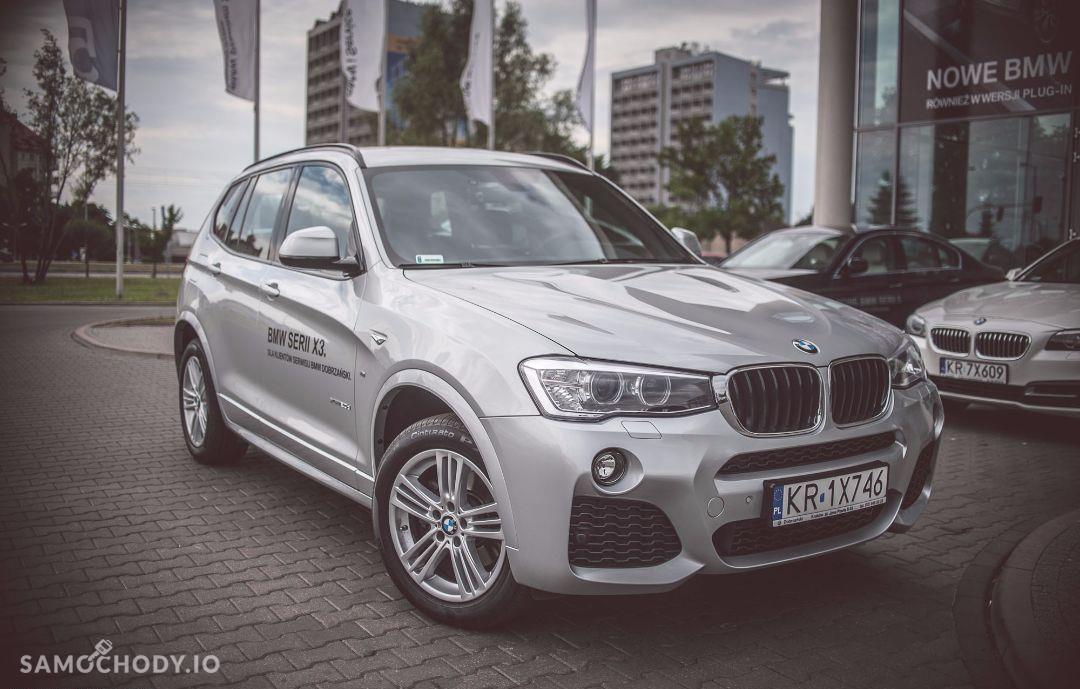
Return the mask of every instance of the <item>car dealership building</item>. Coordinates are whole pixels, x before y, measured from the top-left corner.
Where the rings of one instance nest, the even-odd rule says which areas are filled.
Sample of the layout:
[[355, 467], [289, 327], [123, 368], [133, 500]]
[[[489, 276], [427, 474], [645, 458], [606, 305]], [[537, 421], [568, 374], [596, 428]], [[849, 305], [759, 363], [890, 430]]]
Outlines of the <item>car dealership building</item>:
[[862, 229], [891, 224], [913, 227], [945, 237], [986, 262], [1006, 269], [1024, 264], [1067, 239], [1080, 236], [1080, 3], [1063, 0], [828, 0], [822, 2], [815, 203], [814, 224]]

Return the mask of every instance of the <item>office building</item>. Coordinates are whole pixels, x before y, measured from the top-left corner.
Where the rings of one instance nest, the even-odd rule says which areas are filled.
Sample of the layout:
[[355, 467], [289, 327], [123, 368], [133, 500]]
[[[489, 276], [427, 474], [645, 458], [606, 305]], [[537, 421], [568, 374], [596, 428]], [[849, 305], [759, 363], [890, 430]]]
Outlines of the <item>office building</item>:
[[669, 204], [670, 199], [666, 190], [667, 173], [658, 166], [657, 156], [664, 147], [670, 145], [679, 121], [690, 118], [704, 118], [713, 124], [733, 115], [755, 115], [763, 118], [763, 153], [776, 155], [775, 171], [784, 186], [783, 208], [785, 218], [790, 219], [793, 133], [789, 104], [788, 73], [713, 51], [702, 52], [682, 47], [655, 50], [653, 64], [612, 73], [611, 140], [611, 163], [618, 172], [621, 185], [638, 200], [646, 204]]
[[[305, 141], [307, 145], [332, 142], [346, 142], [357, 145], [375, 145], [377, 136], [375, 117], [353, 108], [344, 101], [340, 51], [341, 7], [328, 19], [317, 21], [307, 33], [307, 72]], [[419, 37], [421, 17], [426, 5], [394, 0], [389, 1], [386, 71], [388, 76], [388, 122], [395, 122], [392, 93], [394, 84], [405, 72], [405, 60], [411, 43]]]
[[1077, 41], [1080, 3], [1036, 0], [941, 2], [934, 0], [833, 0], [821, 3], [815, 224], [862, 229], [894, 223], [941, 235], [986, 261], [1007, 268], [1024, 265], [1066, 239], [1080, 236], [1080, 45]]

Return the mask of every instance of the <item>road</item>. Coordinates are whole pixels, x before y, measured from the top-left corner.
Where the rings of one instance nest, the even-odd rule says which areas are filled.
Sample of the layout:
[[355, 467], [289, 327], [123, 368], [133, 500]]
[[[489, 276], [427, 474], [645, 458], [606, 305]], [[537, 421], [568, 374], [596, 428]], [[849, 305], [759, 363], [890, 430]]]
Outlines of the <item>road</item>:
[[[549, 598], [508, 629], [476, 634], [430, 623], [412, 610], [390, 582], [373, 543], [368, 512], [253, 450], [235, 467], [210, 468], [191, 461], [181, 438], [172, 363], [86, 348], [69, 337], [76, 326], [93, 321], [168, 313], [153, 308], [0, 307], [6, 354], [0, 361], [0, 546], [4, 550], [0, 578], [0, 684], [11, 686], [227, 686], [262, 687], [332, 686], [399, 687], [409, 686], [684, 687], [958, 687], [984, 684], [995, 676], [989, 660], [978, 653], [986, 629], [957, 603], [986, 589], [985, 554], [1002, 550], [1018, 532], [1076, 507], [1080, 476], [1078, 424], [1049, 418], [974, 408], [947, 421], [934, 495], [917, 528], [812, 561], [742, 575], [698, 578], [673, 593], [643, 597]], [[100, 639], [109, 639], [115, 654], [214, 654], [221, 660], [218, 673], [65, 677], [16, 674], [20, 655], [87, 654]]]

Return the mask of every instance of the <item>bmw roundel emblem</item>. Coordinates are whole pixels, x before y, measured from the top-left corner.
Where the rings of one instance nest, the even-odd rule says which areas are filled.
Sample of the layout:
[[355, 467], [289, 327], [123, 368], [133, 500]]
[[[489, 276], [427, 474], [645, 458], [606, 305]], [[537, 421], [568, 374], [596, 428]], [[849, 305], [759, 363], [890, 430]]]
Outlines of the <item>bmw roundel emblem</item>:
[[809, 340], [801, 339], [795, 339], [791, 341], [795, 348], [807, 354], [816, 354], [820, 351], [817, 345]]
[[452, 536], [458, 531], [458, 525], [456, 520], [454, 517], [447, 515], [442, 519], [441, 526], [443, 532], [448, 536]]
[[981, 317], [976, 317], [973, 322], [976, 325], [982, 325], [986, 323], [987, 322], [987, 318], [983, 317], [979, 316]]

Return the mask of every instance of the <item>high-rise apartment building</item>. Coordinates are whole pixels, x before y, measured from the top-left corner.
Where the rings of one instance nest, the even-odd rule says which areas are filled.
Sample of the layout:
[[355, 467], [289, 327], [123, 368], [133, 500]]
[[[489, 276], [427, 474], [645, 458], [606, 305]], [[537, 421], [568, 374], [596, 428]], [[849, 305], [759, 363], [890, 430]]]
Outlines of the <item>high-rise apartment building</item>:
[[658, 164], [657, 153], [670, 144], [679, 121], [691, 118], [704, 118], [713, 124], [733, 115], [753, 115], [763, 117], [763, 150], [777, 157], [775, 171], [784, 186], [783, 206], [785, 219], [790, 222], [793, 130], [790, 120], [787, 73], [714, 51], [700, 52], [684, 48], [664, 48], [655, 51], [654, 64], [612, 73], [611, 129], [610, 162], [618, 172], [621, 185], [644, 204], [671, 203], [666, 190], [667, 174]]
[[[344, 99], [340, 52], [341, 7], [326, 20], [318, 20], [308, 32], [305, 143], [309, 145], [332, 142], [346, 142], [357, 145], [375, 145], [377, 136], [374, 118], [348, 105]], [[389, 0], [389, 5], [386, 70], [389, 108], [388, 121], [394, 122], [392, 93], [394, 82], [405, 73], [405, 59], [410, 45], [420, 34], [421, 15], [427, 6], [400, 0]]]

